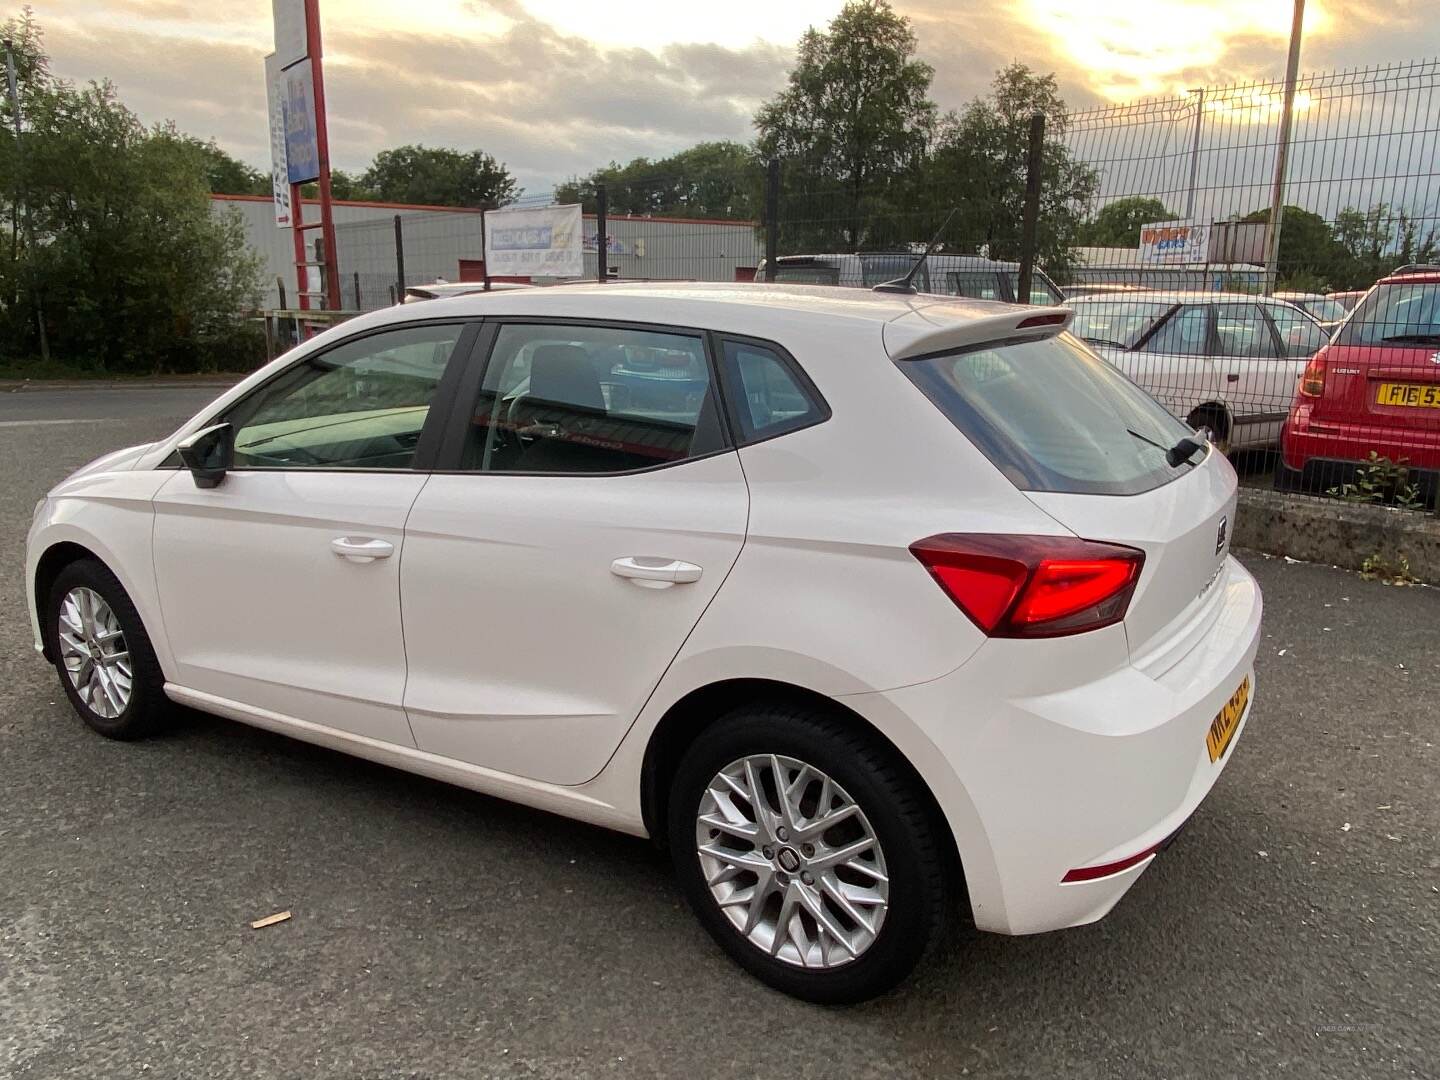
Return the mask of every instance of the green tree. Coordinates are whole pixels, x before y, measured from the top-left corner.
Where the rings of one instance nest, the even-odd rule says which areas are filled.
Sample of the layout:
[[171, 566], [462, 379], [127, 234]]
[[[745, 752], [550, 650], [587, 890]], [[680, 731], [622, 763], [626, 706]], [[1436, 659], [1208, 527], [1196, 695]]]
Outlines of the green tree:
[[1176, 219], [1177, 215], [1168, 209], [1160, 199], [1141, 196], [1133, 196], [1116, 200], [1101, 208], [1081, 229], [1080, 242], [1092, 246], [1137, 248], [1143, 225]]
[[[1353, 261], [1344, 244], [1339, 241], [1329, 225], [1320, 215], [1297, 206], [1285, 204], [1281, 218], [1279, 245], [1277, 256], [1277, 276], [1282, 287], [1290, 286], [1311, 291], [1344, 283], [1353, 271]], [[1268, 207], [1253, 211], [1240, 220], [1258, 222], [1269, 222], [1270, 212]]]
[[[787, 87], [759, 109], [754, 122], [759, 134], [756, 146], [763, 157], [784, 157], [786, 201], [797, 206], [802, 195], [809, 205], [804, 211], [788, 214], [786, 242], [798, 246], [840, 244], [851, 249], [875, 242], [870, 224], [879, 216], [892, 212], [902, 184], [923, 161], [936, 127], [936, 106], [928, 96], [934, 68], [916, 58], [917, 39], [907, 18], [896, 13], [886, 0], [849, 0], [824, 32], [811, 28], [802, 36]], [[807, 230], [797, 222], [809, 217], [815, 224]]]
[[375, 198], [385, 201], [476, 208], [498, 208], [514, 201], [523, 193], [505, 166], [489, 154], [479, 150], [464, 152], [443, 148], [408, 145], [379, 152], [359, 182]]
[[594, 190], [599, 183], [606, 186], [607, 212], [613, 215], [691, 216], [724, 219], [751, 219], [757, 217], [763, 185], [763, 168], [752, 147], [732, 141], [703, 142], [668, 157], [654, 160], [639, 156], [623, 166], [615, 162], [582, 178], [574, 178], [557, 186], [554, 197], [558, 203], [580, 202], [588, 213], [595, 210]]
[[23, 191], [23, 220], [16, 260], [8, 264], [0, 326], [8, 357], [35, 356], [44, 337], [56, 362], [114, 372], [195, 370], [223, 360], [233, 369], [235, 342], [247, 340], [241, 318], [258, 300], [259, 260], [246, 246], [239, 215], [212, 212], [209, 187], [211, 158], [203, 144], [179, 134], [170, 124], [148, 129], [117, 99], [113, 86], [93, 83], [81, 88], [49, 76], [39, 28], [27, 17], [6, 22], [4, 30], [33, 61], [22, 66], [26, 126], [20, 158], [13, 138], [0, 141], [0, 188]]
[[192, 147], [199, 158], [204, 161], [208, 188], [214, 194], [270, 195], [272, 189], [269, 171], [263, 172], [237, 159], [221, 148], [213, 139], [207, 142], [188, 136], [177, 135], [175, 136]]
[[1081, 225], [1098, 183], [1095, 171], [1073, 157], [1062, 141], [1067, 127], [1067, 111], [1053, 75], [1038, 75], [1022, 64], [1013, 63], [996, 74], [990, 95], [973, 101], [957, 116], [946, 116], [920, 186], [919, 197], [939, 211], [956, 205], [960, 211], [949, 234], [963, 250], [983, 250], [995, 258], [1019, 258], [1031, 117], [1038, 112], [1046, 117], [1046, 135], [1041, 161], [1039, 217], [1037, 223], [1037, 258], [1054, 277], [1068, 274], [1070, 249], [1079, 241]]

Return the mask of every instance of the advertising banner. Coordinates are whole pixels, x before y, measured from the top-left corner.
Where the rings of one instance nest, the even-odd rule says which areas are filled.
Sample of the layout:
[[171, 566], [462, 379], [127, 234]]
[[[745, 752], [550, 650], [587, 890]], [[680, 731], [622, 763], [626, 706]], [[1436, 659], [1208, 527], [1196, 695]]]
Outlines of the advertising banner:
[[581, 206], [577, 204], [531, 209], [518, 209], [491, 211], [485, 213], [485, 258], [489, 275], [500, 277], [580, 277], [584, 275]]
[[[635, 251], [633, 242], [619, 239], [613, 234], [609, 234], [607, 244], [607, 255], [634, 255]], [[598, 252], [598, 235], [594, 230], [594, 226], [589, 226], [590, 231], [584, 235], [583, 248], [586, 252]]]
[[311, 62], [308, 58], [282, 71], [285, 118], [285, 144], [288, 180], [293, 185], [318, 179], [320, 171], [317, 126], [311, 66]]
[[291, 224], [290, 189], [286, 153], [286, 138], [284, 96], [281, 82], [282, 74], [276, 54], [270, 54], [264, 61], [268, 108], [271, 157], [271, 173], [276, 227], [288, 228]]
[[1140, 263], [1151, 266], [1203, 264], [1209, 260], [1209, 226], [1178, 222], [1163, 222], [1142, 226], [1139, 245]]

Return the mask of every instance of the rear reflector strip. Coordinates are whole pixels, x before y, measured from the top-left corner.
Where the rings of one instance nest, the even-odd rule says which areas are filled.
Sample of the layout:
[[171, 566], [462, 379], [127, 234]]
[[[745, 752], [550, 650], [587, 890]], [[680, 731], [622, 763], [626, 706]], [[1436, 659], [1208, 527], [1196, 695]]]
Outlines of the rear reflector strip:
[[1114, 875], [1135, 866], [1158, 852], [1166, 845], [1167, 839], [1125, 859], [1110, 863], [1073, 869], [1067, 872], [1062, 879], [1062, 883], [1070, 883], [1090, 881]]

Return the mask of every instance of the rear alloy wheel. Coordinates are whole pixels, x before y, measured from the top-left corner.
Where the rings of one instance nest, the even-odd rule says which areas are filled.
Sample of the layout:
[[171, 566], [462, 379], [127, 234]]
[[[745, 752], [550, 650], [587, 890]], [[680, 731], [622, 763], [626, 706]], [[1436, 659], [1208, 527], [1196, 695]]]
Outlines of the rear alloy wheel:
[[701, 921], [732, 958], [771, 986], [806, 1000], [837, 1004], [865, 1000], [891, 988], [911, 972], [939, 931], [946, 902], [946, 858], [937, 842], [931, 818], [911, 775], [876, 737], [818, 712], [777, 704], [739, 708], [708, 727], [687, 751], [675, 775], [669, 807], [669, 840], [680, 881]]
[[46, 613], [47, 644], [65, 692], [75, 710], [92, 729], [110, 738], [133, 739], [152, 732], [167, 718], [172, 708], [163, 691], [164, 679], [137, 611], [120, 583], [108, 569], [94, 560], [81, 560], [62, 569], [50, 589]]

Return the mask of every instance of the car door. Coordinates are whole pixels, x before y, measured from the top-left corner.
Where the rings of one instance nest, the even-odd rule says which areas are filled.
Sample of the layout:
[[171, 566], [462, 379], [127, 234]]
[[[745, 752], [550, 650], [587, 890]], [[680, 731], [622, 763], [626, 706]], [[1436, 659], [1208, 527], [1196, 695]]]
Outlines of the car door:
[[1198, 407], [1217, 399], [1219, 382], [1213, 358], [1213, 310], [1209, 303], [1185, 303], [1175, 307], [1129, 350], [1113, 357], [1112, 362], [1180, 419], [1187, 420]]
[[1223, 390], [1235, 427], [1231, 440], [1233, 447], [1248, 447], [1274, 443], [1287, 413], [1297, 377], [1305, 363], [1283, 355], [1280, 341], [1257, 302], [1225, 302], [1216, 304], [1217, 361], [1224, 383]]
[[408, 324], [358, 336], [294, 363], [213, 418], [235, 428], [235, 465], [216, 488], [199, 488], [186, 470], [177, 471], [155, 498], [154, 557], [165, 629], [176, 664], [171, 680], [219, 699], [391, 743], [414, 745], [401, 703], [406, 672], [399, 604], [399, 577], [405, 518], [427, 479], [426, 458], [432, 458], [445, 419], [431, 403], [448, 400], [445, 377], [455, 357], [469, 349], [479, 328], [452, 321]]
[[403, 700], [420, 749], [537, 781], [581, 784], [599, 773], [725, 578], [744, 543], [749, 494], [721, 412], [707, 336], [699, 331], [531, 319], [489, 323], [480, 349], [487, 357], [471, 374], [436, 473], [417, 500], [407, 523], [401, 579], [409, 679]]

